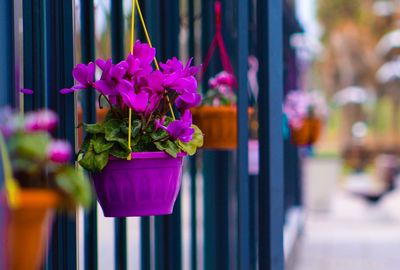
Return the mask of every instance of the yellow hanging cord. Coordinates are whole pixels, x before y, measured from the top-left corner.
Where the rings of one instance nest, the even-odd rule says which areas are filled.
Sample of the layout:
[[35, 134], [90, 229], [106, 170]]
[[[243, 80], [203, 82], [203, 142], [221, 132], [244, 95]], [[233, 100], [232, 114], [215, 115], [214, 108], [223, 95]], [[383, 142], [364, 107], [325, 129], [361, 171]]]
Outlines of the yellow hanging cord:
[[[140, 19], [145, 35], [148, 44], [149, 44], [150, 48], [153, 48], [149, 34], [144, 19], [138, 0], [132, 0], [132, 4], [131, 27], [130, 37], [131, 53], [133, 53], [134, 44], [135, 26], [135, 18], [136, 6], [137, 8]], [[132, 110], [133, 109], [129, 108], [129, 114], [128, 135], [128, 147], [130, 152], [132, 152], [131, 145], [131, 140]], [[175, 121], [176, 118], [169, 98], [167, 91], [165, 96], [167, 100], [172, 117]], [[156, 68], [158, 70], [160, 70], [159, 64], [157, 60], [156, 55], [153, 60]], [[131, 160], [131, 153], [127, 158], [127, 160]]]
[[[134, 42], [135, 24], [135, 9], [136, 5], [135, 4], [135, 0], [132, 0], [131, 21], [130, 41], [130, 52], [133, 53]], [[133, 109], [129, 108], [129, 112], [128, 135], [128, 144], [129, 154], [127, 158], [127, 160], [131, 160], [131, 154], [132, 150], [131, 143], [131, 138], [132, 118], [132, 110]]]
[[0, 132], [0, 139], [1, 155], [3, 166], [4, 175], [5, 187], [7, 196], [7, 200], [10, 207], [13, 208], [17, 207], [19, 202], [19, 186], [17, 182], [13, 177], [10, 160], [9, 159], [3, 135]]
[[[141, 8], [140, 9], [139, 1], [137, 0], [135, 0], [137, 6], [138, 12], [141, 22], [146, 38], [146, 39], [148, 43], [151, 48], [153, 47], [151, 42], [149, 34], [145, 23]], [[166, 93], [165, 97], [166, 97], [169, 107], [173, 120], [177, 119], [176, 118], [168, 95], [167, 96], [167, 91], [164, 93]], [[154, 57], [154, 62], [157, 70], [160, 70], [158, 62], [156, 57]]]

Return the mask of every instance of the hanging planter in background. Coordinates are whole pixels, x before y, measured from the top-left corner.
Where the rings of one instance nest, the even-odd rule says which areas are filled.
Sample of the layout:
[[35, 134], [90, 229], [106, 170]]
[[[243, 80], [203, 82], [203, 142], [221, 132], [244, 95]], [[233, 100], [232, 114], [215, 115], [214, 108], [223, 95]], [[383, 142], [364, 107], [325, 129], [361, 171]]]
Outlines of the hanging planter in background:
[[[193, 114], [193, 122], [197, 124], [204, 134], [204, 143], [203, 147], [207, 149], [226, 150], [235, 150], [237, 147], [237, 110], [236, 106], [214, 106], [204, 105], [191, 110]], [[253, 109], [249, 107], [248, 112], [250, 118], [253, 114]]]
[[[72, 72], [78, 84], [70, 88], [62, 89], [61, 93], [65, 94], [84, 89], [93, 89], [99, 92], [101, 100], [108, 103], [108, 110], [103, 120], [99, 120], [94, 124], [82, 124], [86, 134], [79, 153], [79, 164], [91, 173], [98, 200], [106, 217], [118, 217], [168, 215], [172, 213], [174, 204], [179, 192], [182, 173], [183, 159], [187, 154], [193, 155], [203, 143], [203, 132], [193, 123], [190, 109], [200, 104], [201, 96], [196, 92], [197, 84], [195, 77], [200, 67], [191, 66], [192, 59], [184, 66], [181, 61], [174, 57], [165, 63], [158, 63], [155, 50], [152, 46], [138, 0], [132, 0], [131, 37], [131, 52], [126, 58], [118, 63], [114, 63], [110, 60], [99, 59], [86, 65], [78, 64]], [[134, 42], [134, 24], [136, 8], [148, 43]], [[94, 74], [97, 66], [101, 71], [101, 76], [96, 82]]]
[[204, 133], [204, 148], [208, 149], [225, 150], [235, 150], [237, 147], [237, 119], [236, 96], [233, 89], [237, 87], [237, 82], [222, 36], [222, 26], [221, 21], [222, 9], [220, 1], [216, 1], [214, 6], [215, 10], [215, 27], [216, 31], [210, 47], [203, 64], [202, 74], [203, 76], [209, 64], [214, 51], [218, 46], [223, 70], [214, 77], [209, 80], [209, 88], [200, 107], [192, 109], [194, 123], [199, 126]]
[[304, 119], [300, 127], [297, 127], [291, 126], [291, 136], [293, 143], [294, 143], [299, 146], [304, 146], [313, 145], [317, 142], [320, 137], [321, 129], [321, 122], [319, 119], [315, 118], [307, 118], [309, 119]]
[[41, 267], [48, 246], [54, 214], [54, 210], [60, 205], [61, 199], [59, 195], [55, 192], [46, 190], [32, 190], [26, 189], [20, 191], [19, 198], [19, 206], [9, 209], [3, 193], [3, 199], [1, 203], [2, 208], [6, 214], [5, 220], [2, 221], [5, 232], [6, 253], [6, 265], [11, 269], [37, 270]]
[[329, 111], [324, 99], [318, 92], [309, 92], [301, 90], [293, 90], [287, 96], [284, 105], [284, 111], [287, 118], [288, 125], [290, 128], [290, 133], [291, 141], [298, 146], [303, 147], [312, 146], [319, 140], [322, 128], [322, 121], [329, 115]]
[[23, 270], [34, 270], [41, 269], [51, 234], [51, 227], [55, 210], [62, 207], [75, 211], [77, 205], [89, 206], [91, 202], [91, 186], [82, 173], [69, 164], [72, 149], [69, 143], [65, 141], [53, 139], [50, 134], [57, 126], [58, 117], [54, 112], [46, 110], [35, 112], [30, 112], [24, 117], [18, 112], [12, 112], [8, 107], [0, 111], [0, 145], [2, 165], [4, 176], [5, 190], [0, 190], [0, 245], [4, 248], [0, 264], [0, 269]]

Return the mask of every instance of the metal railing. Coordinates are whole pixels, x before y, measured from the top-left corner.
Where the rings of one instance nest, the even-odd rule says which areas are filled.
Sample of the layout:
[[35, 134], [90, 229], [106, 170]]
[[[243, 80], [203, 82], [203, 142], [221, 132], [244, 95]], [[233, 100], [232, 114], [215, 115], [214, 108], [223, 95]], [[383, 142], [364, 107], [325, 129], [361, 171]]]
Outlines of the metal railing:
[[[279, 0], [223, 0], [223, 20], [224, 34], [238, 79], [238, 151], [216, 151], [204, 150], [196, 157], [188, 159], [187, 171], [190, 176], [190, 206], [185, 208], [190, 210], [190, 239], [182, 236], [182, 200], [178, 198], [173, 215], [151, 218], [145, 217], [140, 220], [140, 269], [172, 270], [187, 269], [244, 269], [283, 269], [283, 225], [284, 221], [283, 142], [281, 131], [283, 86], [283, 1]], [[23, 22], [23, 61], [24, 87], [35, 89], [35, 94], [24, 98], [25, 110], [48, 107], [61, 114], [61, 125], [56, 135], [72, 142], [76, 140], [76, 102], [77, 97], [59, 95], [58, 89], [74, 84], [71, 74], [75, 59], [74, 22], [76, 17], [80, 19], [80, 61], [85, 63], [95, 60], [95, 4], [93, 0], [80, 0], [80, 14], [74, 14], [74, 1], [22, 0]], [[179, 39], [182, 17], [181, 8], [185, 7], [188, 36], [187, 54], [200, 56], [205, 54], [214, 30], [213, 0], [145, 0], [142, 5], [158, 57], [164, 59], [179, 54]], [[65, 213], [59, 213], [53, 228], [53, 236], [44, 269], [77, 269], [79, 249], [76, 220]], [[248, 105], [247, 58], [249, 54], [249, 39], [253, 42], [250, 47], [260, 60], [259, 81], [261, 89], [258, 102], [260, 169], [259, 176], [248, 176]], [[84, 268], [92, 270], [100, 268], [98, 254], [98, 220], [97, 211], [87, 211], [79, 222], [84, 222]], [[111, 31], [111, 47], [110, 56], [115, 62], [125, 57], [124, 0], [111, 0], [110, 5]], [[123, 217], [114, 221], [115, 269], [128, 269], [127, 222]], [[95, 94], [91, 91], [86, 91], [80, 98], [85, 122], [96, 121]], [[15, 104], [15, 86], [2, 78], [0, 73], [0, 84], [9, 93], [0, 99]], [[2, 22], [8, 23], [13, 13], [10, 1], [3, 1], [0, 5]], [[5, 29], [5, 24], [0, 25], [0, 36], [13, 41], [13, 28]], [[206, 77], [219, 70], [219, 62], [212, 62]], [[250, 11], [257, 14], [256, 28], [250, 27]], [[203, 194], [204, 207], [197, 208], [197, 196]], [[190, 253], [184, 250], [182, 241], [190, 241]], [[190, 263], [183, 265], [183, 254], [188, 254]], [[202, 181], [203, 190], [199, 192], [196, 178]], [[198, 31], [197, 26], [201, 27], [201, 44], [197, 37]], [[198, 224], [197, 218], [204, 215], [204, 224]], [[198, 231], [204, 230], [203, 238], [199, 239]]]

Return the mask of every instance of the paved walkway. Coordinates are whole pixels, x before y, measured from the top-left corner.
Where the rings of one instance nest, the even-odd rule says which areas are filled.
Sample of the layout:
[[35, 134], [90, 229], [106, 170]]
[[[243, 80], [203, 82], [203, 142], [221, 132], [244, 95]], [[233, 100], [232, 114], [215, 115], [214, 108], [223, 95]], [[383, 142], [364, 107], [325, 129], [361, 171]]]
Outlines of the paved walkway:
[[400, 270], [400, 191], [395, 191], [389, 194], [376, 206], [369, 205], [362, 199], [344, 191], [340, 191], [336, 194], [332, 209], [329, 213], [308, 213], [305, 224], [304, 232], [297, 246], [290, 270]]

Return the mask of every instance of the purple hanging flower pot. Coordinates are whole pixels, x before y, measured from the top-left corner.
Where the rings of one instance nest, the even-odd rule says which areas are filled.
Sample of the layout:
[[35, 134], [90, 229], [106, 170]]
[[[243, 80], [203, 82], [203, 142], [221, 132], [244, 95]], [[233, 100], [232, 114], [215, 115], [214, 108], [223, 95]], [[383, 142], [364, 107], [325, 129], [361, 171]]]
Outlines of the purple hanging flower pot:
[[98, 200], [103, 210], [104, 216], [109, 217], [152, 216], [155, 215], [167, 215], [172, 213], [174, 204], [180, 189], [183, 162], [183, 158], [186, 154], [180, 153], [174, 158], [163, 152], [136, 152], [132, 154], [132, 160], [126, 160], [111, 158], [101, 173], [93, 173], [92, 176]]

